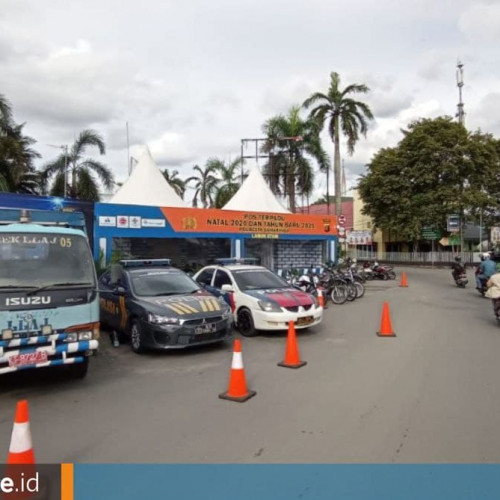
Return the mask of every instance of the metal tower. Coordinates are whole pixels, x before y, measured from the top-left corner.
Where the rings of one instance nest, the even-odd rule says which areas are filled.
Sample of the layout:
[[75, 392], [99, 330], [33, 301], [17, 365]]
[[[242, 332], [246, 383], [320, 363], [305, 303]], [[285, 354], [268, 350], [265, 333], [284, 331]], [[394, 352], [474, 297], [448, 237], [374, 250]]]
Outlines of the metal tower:
[[465, 126], [465, 119], [464, 104], [462, 98], [462, 87], [464, 86], [463, 77], [463, 64], [458, 60], [456, 74], [457, 86], [459, 90], [459, 102], [457, 106], [458, 109], [457, 114], [458, 120], [461, 125]]

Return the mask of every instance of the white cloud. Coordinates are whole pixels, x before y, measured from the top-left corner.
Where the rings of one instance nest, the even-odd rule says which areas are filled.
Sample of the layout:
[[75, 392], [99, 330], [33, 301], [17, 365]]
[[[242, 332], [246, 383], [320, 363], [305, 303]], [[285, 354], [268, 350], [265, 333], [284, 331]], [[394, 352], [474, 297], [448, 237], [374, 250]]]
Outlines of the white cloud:
[[480, 41], [485, 42], [500, 43], [500, 4], [497, 2], [475, 2], [468, 7], [459, 17], [458, 25], [463, 34], [471, 41], [476, 43]]

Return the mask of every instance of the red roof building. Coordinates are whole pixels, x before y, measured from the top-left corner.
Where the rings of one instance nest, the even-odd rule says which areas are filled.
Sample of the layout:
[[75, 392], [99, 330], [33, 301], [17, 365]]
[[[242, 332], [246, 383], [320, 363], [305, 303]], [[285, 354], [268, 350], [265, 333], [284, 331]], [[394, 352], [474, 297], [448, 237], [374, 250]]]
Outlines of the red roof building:
[[[346, 220], [344, 227], [347, 231], [353, 229], [354, 225], [354, 207], [353, 198], [347, 198], [343, 197], [341, 207], [341, 214], [345, 216]], [[309, 206], [301, 207], [296, 207], [296, 213], [299, 213], [315, 215], [328, 215], [328, 206], [325, 202], [321, 204], [314, 204]], [[335, 210], [335, 202], [332, 200], [330, 203], [330, 215], [336, 215]]]

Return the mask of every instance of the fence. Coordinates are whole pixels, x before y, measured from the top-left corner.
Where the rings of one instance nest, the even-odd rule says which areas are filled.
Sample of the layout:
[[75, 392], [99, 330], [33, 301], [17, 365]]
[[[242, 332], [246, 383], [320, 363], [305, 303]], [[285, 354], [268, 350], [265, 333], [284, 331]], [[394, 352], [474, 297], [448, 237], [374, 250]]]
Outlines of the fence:
[[355, 250], [348, 253], [350, 257], [360, 260], [366, 260], [384, 262], [396, 264], [421, 265], [447, 265], [452, 263], [457, 255], [460, 255], [463, 263], [470, 264], [480, 262], [480, 252], [463, 252], [458, 254], [451, 252], [378, 252], [367, 250]]

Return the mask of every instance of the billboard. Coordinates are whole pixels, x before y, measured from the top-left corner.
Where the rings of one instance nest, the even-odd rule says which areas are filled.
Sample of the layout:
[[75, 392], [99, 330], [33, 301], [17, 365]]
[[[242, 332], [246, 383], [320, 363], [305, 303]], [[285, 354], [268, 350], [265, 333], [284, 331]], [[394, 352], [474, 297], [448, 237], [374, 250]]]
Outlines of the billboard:
[[373, 245], [372, 232], [368, 230], [354, 230], [348, 232], [347, 237], [347, 243], [350, 245]]

